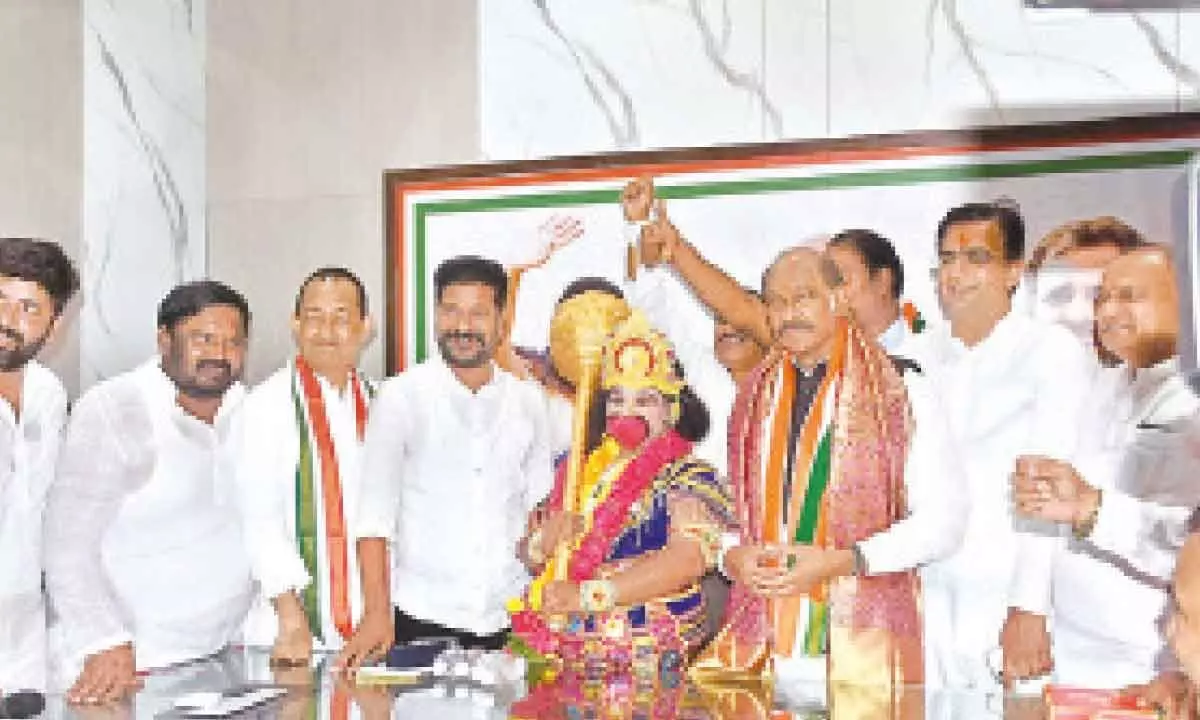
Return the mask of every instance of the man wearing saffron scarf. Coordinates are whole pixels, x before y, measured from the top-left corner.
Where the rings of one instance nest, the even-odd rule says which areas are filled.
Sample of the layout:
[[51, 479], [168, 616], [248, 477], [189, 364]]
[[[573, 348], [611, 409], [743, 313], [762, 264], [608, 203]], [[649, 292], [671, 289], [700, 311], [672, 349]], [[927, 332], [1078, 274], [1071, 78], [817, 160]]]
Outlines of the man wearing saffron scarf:
[[239, 478], [248, 549], [261, 595], [248, 619], [245, 632], [248, 644], [274, 645], [273, 660], [284, 663], [307, 662], [315, 640], [322, 649], [338, 649], [351, 632], [360, 612], [356, 553], [347, 531], [347, 513], [355, 496], [361, 442], [366, 423], [369, 388], [356, 367], [362, 350], [372, 336], [364, 285], [354, 273], [342, 267], [322, 267], [303, 281], [296, 297], [292, 328], [299, 354], [250, 393], [243, 406], [245, 437], [239, 465]]
[[[740, 533], [726, 538], [722, 566], [734, 583], [724, 628], [697, 664], [698, 670], [757, 672], [773, 659], [778, 686], [788, 700], [819, 700], [828, 686], [871, 685], [891, 699], [898, 684], [919, 684], [923, 677], [919, 591], [915, 568], [953, 552], [962, 533], [965, 510], [957, 484], [956, 461], [948, 445], [937, 402], [911, 363], [895, 361], [838, 311], [841, 279], [834, 264], [814, 248], [795, 248], [782, 254], [764, 275], [765, 310], [774, 344], [765, 360], [741, 387], [730, 424], [732, 481]], [[713, 267], [702, 282], [714, 292], [742, 295], [735, 282]]]

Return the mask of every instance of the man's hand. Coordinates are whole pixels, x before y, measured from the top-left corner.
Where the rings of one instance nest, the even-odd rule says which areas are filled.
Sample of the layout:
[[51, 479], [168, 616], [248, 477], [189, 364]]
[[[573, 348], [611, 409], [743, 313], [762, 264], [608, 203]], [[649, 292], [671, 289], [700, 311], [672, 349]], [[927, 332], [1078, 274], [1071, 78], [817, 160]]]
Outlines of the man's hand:
[[669, 219], [664, 201], [660, 199], [655, 202], [655, 219], [643, 228], [639, 238], [639, 254], [642, 262], [647, 266], [652, 267], [661, 263], [670, 263], [681, 238], [678, 230]]
[[1050, 638], [1047, 630], [1045, 617], [1011, 607], [1009, 613], [1000, 635], [1000, 643], [1003, 659], [1002, 682], [1006, 688], [1011, 688], [1014, 682], [1042, 676], [1051, 671], [1053, 666], [1050, 648]]
[[540, 527], [540, 533], [539, 548], [529, 548], [535, 554], [539, 552], [546, 557], [551, 556], [560, 544], [574, 542], [583, 532], [585, 528], [584, 518], [577, 514], [557, 511], [547, 513]]
[[654, 200], [654, 187], [652, 177], [642, 177], [629, 182], [624, 188], [621, 195], [622, 208], [626, 222], [643, 222], [649, 218], [650, 209]]
[[1054, 459], [1032, 456], [1018, 457], [1012, 479], [1014, 501], [1017, 512], [1029, 517], [1077, 526], [1093, 512], [1099, 503], [1099, 492], [1085, 483], [1072, 465]]
[[363, 665], [384, 657], [394, 642], [394, 619], [390, 606], [387, 610], [369, 611], [364, 612], [362, 619], [352, 636], [336, 659], [334, 667], [336, 671], [348, 671], [353, 672]]
[[567, 581], [555, 581], [550, 583], [544, 588], [542, 598], [542, 608], [545, 613], [573, 613], [582, 611], [579, 584]]
[[273, 603], [278, 620], [278, 629], [270, 660], [272, 666], [290, 666], [307, 665], [311, 659], [313, 639], [303, 604], [298, 595], [293, 592], [285, 592], [274, 598]]
[[140, 682], [136, 674], [134, 647], [130, 642], [88, 656], [78, 678], [66, 695], [69, 703], [94, 705], [114, 703], [132, 695], [140, 688]]
[[760, 557], [765, 551], [765, 547], [758, 545], [740, 545], [728, 549], [723, 556], [723, 565], [725, 573], [730, 580], [737, 584], [753, 588]]
[[1191, 684], [1181, 671], [1163, 672], [1148, 684], [1127, 687], [1124, 691], [1151, 706], [1161, 710], [1166, 720], [1191, 720], [1196, 716], [1193, 712], [1196, 698]]
[[[850, 551], [827, 550], [807, 545], [781, 545], [769, 549], [770, 554], [760, 559], [759, 568], [751, 587], [757, 593], [771, 597], [793, 596], [806, 594], [819, 584], [839, 574], [840, 565], [852, 564], [852, 556], [842, 557]], [[761, 562], [774, 554], [776, 561]]]

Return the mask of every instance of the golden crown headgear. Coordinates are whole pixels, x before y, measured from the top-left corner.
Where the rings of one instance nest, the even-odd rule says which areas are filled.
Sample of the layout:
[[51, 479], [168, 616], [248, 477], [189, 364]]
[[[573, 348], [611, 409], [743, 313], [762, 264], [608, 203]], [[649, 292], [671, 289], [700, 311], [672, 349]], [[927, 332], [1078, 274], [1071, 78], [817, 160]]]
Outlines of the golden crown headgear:
[[683, 380], [675, 374], [675, 355], [672, 347], [663, 335], [652, 328], [644, 314], [635, 309], [624, 321], [617, 325], [604, 347], [602, 371], [602, 388], [607, 389], [617, 386], [634, 389], [652, 388], [666, 395], [677, 395], [683, 387]]

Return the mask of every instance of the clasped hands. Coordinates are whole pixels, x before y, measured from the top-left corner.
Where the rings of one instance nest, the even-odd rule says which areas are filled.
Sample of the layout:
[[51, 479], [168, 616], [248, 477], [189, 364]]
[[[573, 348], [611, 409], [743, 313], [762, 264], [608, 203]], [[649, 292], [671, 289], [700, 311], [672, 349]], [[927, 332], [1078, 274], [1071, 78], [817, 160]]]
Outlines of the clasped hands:
[[782, 597], [806, 594], [821, 583], [834, 577], [851, 574], [854, 560], [852, 551], [827, 549], [797, 544], [739, 545], [726, 551], [724, 558], [725, 569], [730, 579], [750, 589], [754, 593], [768, 597]]

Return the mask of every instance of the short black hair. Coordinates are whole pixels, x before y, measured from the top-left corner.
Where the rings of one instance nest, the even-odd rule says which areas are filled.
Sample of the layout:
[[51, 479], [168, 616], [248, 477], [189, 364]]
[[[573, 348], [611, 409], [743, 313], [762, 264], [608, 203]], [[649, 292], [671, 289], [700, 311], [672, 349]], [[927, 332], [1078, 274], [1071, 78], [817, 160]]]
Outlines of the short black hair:
[[828, 245], [851, 248], [859, 255], [868, 271], [868, 275], [873, 278], [882, 270], [891, 271], [891, 294], [894, 300], [899, 300], [903, 292], [904, 276], [902, 263], [892, 243], [881, 235], [869, 229], [847, 229], [836, 234], [828, 241]]
[[556, 304], [561, 304], [574, 297], [581, 295], [586, 292], [599, 292], [610, 295], [618, 299], [625, 299], [622, 290], [614, 283], [606, 278], [595, 276], [584, 276], [571, 281], [563, 290]]
[[369, 311], [367, 295], [365, 286], [359, 277], [353, 272], [347, 268], [339, 266], [326, 266], [317, 269], [308, 275], [301, 284], [295, 296], [294, 315], [300, 316], [303, 294], [310, 285], [319, 280], [344, 280], [353, 284], [355, 288], [361, 317], [366, 317]]
[[937, 231], [937, 252], [941, 252], [942, 244], [950, 227], [957, 224], [975, 222], [995, 222], [999, 228], [1003, 237], [1004, 249], [1004, 259], [1009, 262], [1018, 262], [1024, 259], [1026, 239], [1025, 223], [1018, 209], [1007, 202], [998, 202], [980, 203], [976, 202], [960, 205], [949, 210], [939, 223]]
[[227, 306], [235, 308], [243, 319], [243, 330], [248, 333], [251, 320], [251, 313], [247, 302], [241, 294], [227, 285], [216, 280], [200, 280], [183, 283], [174, 287], [159, 304], [157, 316], [157, 325], [160, 330], [174, 331], [180, 323], [213, 306]]
[[503, 267], [496, 261], [473, 255], [465, 255], [451, 258], [441, 263], [434, 272], [435, 301], [440, 302], [447, 287], [456, 284], [481, 284], [493, 288], [496, 306], [503, 310], [507, 303], [508, 277]]
[[37, 283], [53, 300], [55, 316], [60, 315], [67, 304], [79, 289], [80, 279], [77, 269], [58, 243], [44, 239], [20, 237], [0, 238], [0, 275]]

